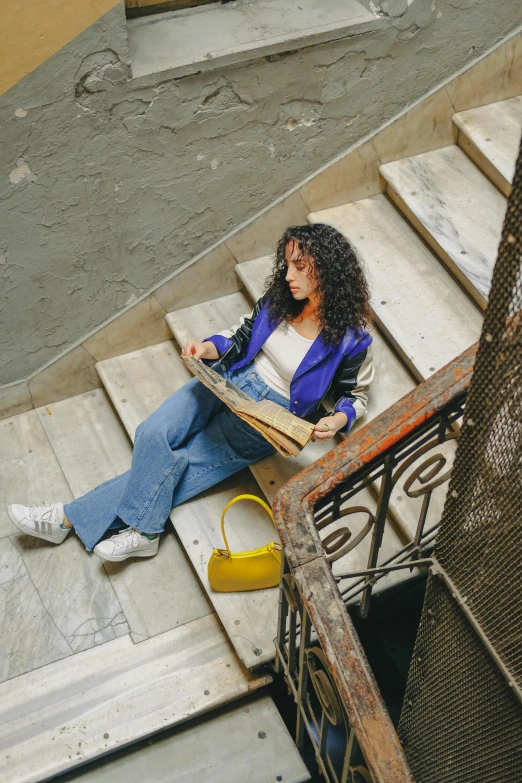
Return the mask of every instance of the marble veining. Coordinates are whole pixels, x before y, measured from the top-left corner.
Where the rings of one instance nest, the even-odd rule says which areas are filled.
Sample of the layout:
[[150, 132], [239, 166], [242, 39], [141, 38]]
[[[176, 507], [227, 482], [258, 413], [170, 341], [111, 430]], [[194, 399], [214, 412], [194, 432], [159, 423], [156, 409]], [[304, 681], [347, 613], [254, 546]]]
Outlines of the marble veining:
[[27, 575], [27, 570], [22, 558], [9, 538], [0, 540], [0, 586]]
[[26, 566], [11, 538], [4, 538], [0, 543], [0, 682], [16, 677], [26, 672], [71, 655], [72, 648], [57, 627], [52, 616], [46, 608]]
[[81, 652], [94, 646], [100, 645], [119, 637], [130, 633], [129, 625], [123, 612], [119, 612], [114, 618], [90, 618], [79, 626], [75, 631], [73, 635], [66, 638], [75, 653]]
[[[42, 540], [23, 535], [14, 536], [10, 539], [23, 561], [28, 575], [45, 611], [72, 651], [79, 652], [93, 646], [104, 643], [128, 631], [121, 606], [98, 557], [87, 554], [80, 540], [71, 533], [66, 540], [58, 546]], [[36, 623], [30, 632], [36, 648], [39, 630]], [[23, 604], [18, 611], [25, 612]]]
[[412, 212], [427, 239], [439, 246], [473, 291], [477, 292], [481, 302], [488, 296], [493, 268], [496, 258], [506, 206], [506, 200], [457, 146], [449, 146], [439, 150], [383, 165], [380, 170], [391, 188], [391, 196], [397, 194]]
[[[98, 557], [86, 554], [80, 540], [72, 533], [60, 546], [19, 533], [9, 520], [8, 536], [0, 542], [0, 581], [2, 596], [0, 604], [1, 646], [0, 680], [13, 677], [129, 633], [127, 619]], [[101, 389], [0, 422], [0, 488], [3, 501], [0, 514], [6, 514], [4, 502], [39, 503], [46, 499], [68, 501], [72, 499], [71, 486], [78, 495], [114, 474], [104, 472], [109, 458], [100, 458], [101, 444], [95, 454], [96, 433], [89, 414], [105, 403], [115, 422], [116, 418]], [[130, 455], [130, 446], [119, 424], [127, 450], [123, 455]], [[113, 450], [118, 451], [118, 439], [113, 437]]]

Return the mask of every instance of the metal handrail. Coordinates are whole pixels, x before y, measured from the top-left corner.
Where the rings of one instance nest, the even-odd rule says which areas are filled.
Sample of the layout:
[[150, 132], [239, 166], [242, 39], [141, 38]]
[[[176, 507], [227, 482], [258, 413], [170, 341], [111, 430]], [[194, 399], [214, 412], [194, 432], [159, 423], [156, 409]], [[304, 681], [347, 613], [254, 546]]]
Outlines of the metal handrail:
[[[476, 344], [319, 460], [290, 480], [277, 494], [273, 506], [275, 524], [285, 551], [284, 576], [282, 580], [276, 669], [285, 671], [287, 680], [291, 680], [288, 662], [282, 652], [285, 636], [281, 633], [289, 610], [294, 636], [290, 655], [295, 661], [297, 653], [295, 647], [297, 606], [306, 623], [301, 629], [300, 659], [304, 670], [306, 653], [303, 634], [311, 631], [306, 626], [310, 620], [320, 644], [329, 676], [342, 703], [342, 707], [375, 783], [412, 783], [413, 779], [401, 745], [341, 595], [319, 535], [314, 517], [316, 506], [329, 497], [341, 485], [356, 484], [360, 476], [368, 475], [368, 470], [409, 437], [439, 418], [457, 401], [462, 405], [470, 383], [477, 346]], [[304, 710], [302, 689], [294, 683], [289, 682], [299, 708]], [[290, 576], [294, 598], [289, 593]]]

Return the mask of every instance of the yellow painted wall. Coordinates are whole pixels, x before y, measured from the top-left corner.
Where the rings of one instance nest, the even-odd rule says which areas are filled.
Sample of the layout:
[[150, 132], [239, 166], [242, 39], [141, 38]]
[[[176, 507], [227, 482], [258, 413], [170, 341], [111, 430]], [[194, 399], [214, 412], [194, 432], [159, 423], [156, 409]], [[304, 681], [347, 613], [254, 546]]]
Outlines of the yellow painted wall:
[[0, 0], [0, 95], [60, 49], [118, 3], [121, 0]]

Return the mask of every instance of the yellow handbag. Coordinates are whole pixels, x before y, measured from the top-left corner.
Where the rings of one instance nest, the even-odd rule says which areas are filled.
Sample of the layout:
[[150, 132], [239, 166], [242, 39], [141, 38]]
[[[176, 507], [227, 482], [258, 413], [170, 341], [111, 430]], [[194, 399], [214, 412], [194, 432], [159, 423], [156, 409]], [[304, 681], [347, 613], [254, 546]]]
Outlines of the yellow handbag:
[[280, 579], [282, 556], [280, 544], [272, 542], [261, 548], [244, 552], [232, 553], [229, 547], [224, 528], [225, 514], [232, 505], [241, 500], [252, 500], [263, 506], [273, 520], [272, 510], [261, 498], [248, 494], [237, 496], [226, 505], [221, 516], [221, 530], [226, 549], [214, 549], [208, 565], [208, 576], [211, 587], [216, 591], [227, 592], [256, 590], [275, 586], [279, 584]]

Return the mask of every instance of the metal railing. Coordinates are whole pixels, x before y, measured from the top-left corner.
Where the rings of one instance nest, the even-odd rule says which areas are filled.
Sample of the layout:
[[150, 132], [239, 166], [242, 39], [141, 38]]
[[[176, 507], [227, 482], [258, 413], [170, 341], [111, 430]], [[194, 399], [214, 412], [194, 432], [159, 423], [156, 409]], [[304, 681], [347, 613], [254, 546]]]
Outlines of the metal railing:
[[[281, 584], [276, 653], [276, 670], [283, 673], [297, 706], [296, 744], [302, 747], [306, 731], [312, 742], [320, 771], [330, 783], [412, 783], [411, 771], [348, 612], [347, 604], [359, 600], [362, 617], [368, 614], [372, 593], [380, 581], [428, 568], [439, 521], [426, 523], [434, 492], [448, 482], [451, 470], [445, 444], [453, 445], [458, 435], [476, 350], [474, 346], [283, 487], [274, 501], [275, 523], [285, 551]], [[418, 500], [417, 514], [408, 543], [383, 559], [383, 543], [397, 513], [391, 499], [399, 486], [403, 497]], [[356, 534], [350, 529], [351, 521], [362, 516], [365, 520]], [[365, 567], [353, 567], [360, 561], [360, 550], [364, 550]], [[375, 496], [375, 507], [368, 507], [370, 495]]]

